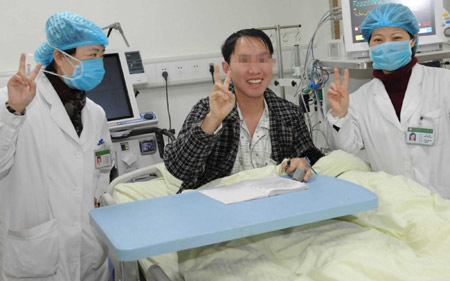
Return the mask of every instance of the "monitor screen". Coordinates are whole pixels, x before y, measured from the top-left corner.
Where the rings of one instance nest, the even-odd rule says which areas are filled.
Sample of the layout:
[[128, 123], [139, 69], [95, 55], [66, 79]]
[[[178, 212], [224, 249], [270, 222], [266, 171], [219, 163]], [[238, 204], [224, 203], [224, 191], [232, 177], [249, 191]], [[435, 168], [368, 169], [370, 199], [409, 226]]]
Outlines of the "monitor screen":
[[347, 52], [362, 51], [368, 51], [368, 45], [362, 37], [360, 28], [361, 24], [369, 12], [378, 6], [389, 3], [399, 3], [409, 7], [417, 19], [419, 26], [419, 45], [432, 44], [442, 42], [441, 35], [442, 32], [441, 23], [442, 6], [443, 8], [442, 0], [417, 0], [413, 1], [409, 0], [343, 0], [342, 3], [343, 28], [345, 48]]
[[126, 83], [118, 52], [117, 53], [105, 54], [104, 59], [105, 74], [103, 80], [97, 87], [92, 90], [87, 92], [88, 97], [101, 106], [105, 111], [108, 122], [122, 119], [132, 118], [134, 117], [132, 107], [130, 101], [129, 91]]
[[377, 0], [373, 1], [361, 0], [353, 0], [350, 2], [351, 8], [351, 13], [352, 37], [353, 43], [364, 42], [361, 34], [360, 27], [367, 14], [378, 6], [387, 3], [399, 3], [409, 7], [415, 16], [418, 22], [420, 30], [418, 35], [423, 36], [432, 35], [436, 34], [434, 6], [434, 0], [419, 1], [403, 0]]

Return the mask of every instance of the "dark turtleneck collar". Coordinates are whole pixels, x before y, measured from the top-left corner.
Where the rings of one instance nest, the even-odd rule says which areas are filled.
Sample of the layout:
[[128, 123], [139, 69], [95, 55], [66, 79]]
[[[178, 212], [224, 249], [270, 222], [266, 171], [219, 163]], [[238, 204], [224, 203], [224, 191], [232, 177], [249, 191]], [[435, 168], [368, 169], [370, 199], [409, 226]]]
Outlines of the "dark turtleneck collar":
[[395, 89], [403, 88], [406, 90], [407, 85], [414, 65], [418, 62], [417, 58], [413, 56], [410, 62], [406, 65], [401, 68], [394, 71], [389, 74], [384, 74], [382, 70], [373, 70], [373, 76], [378, 79], [382, 81], [388, 91], [388, 87], [392, 87]]
[[373, 70], [373, 76], [378, 79], [382, 81], [396, 112], [398, 119], [400, 119], [401, 108], [408, 84], [414, 65], [418, 62], [417, 58], [413, 56], [410, 62], [406, 65], [401, 68], [394, 71], [389, 74], [384, 74], [382, 70]]
[[[71, 88], [58, 76], [50, 74], [44, 72], [46, 76], [50, 82], [60, 98], [71, 120], [79, 137], [83, 129], [83, 126], [81, 118], [81, 112], [84, 107], [86, 103], [86, 92], [76, 89]], [[56, 73], [56, 70], [50, 65], [46, 67], [46, 70], [51, 72]]]

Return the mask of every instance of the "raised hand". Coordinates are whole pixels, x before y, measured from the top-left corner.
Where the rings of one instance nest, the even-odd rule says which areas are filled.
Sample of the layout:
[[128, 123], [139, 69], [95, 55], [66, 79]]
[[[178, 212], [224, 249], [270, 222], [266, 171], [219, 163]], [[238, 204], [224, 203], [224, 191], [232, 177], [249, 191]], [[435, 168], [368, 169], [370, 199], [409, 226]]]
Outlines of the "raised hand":
[[331, 85], [327, 92], [330, 105], [332, 109], [332, 115], [335, 117], [343, 117], [347, 115], [349, 104], [348, 84], [349, 80], [349, 73], [348, 69], [344, 69], [344, 77], [342, 83], [341, 83], [339, 71], [337, 68], [334, 68], [335, 80]]
[[229, 86], [231, 79], [231, 70], [228, 72], [223, 84], [221, 80], [219, 65], [215, 64], [215, 69], [214, 76], [215, 82], [213, 90], [209, 97], [210, 111], [205, 118], [200, 127], [207, 133], [211, 134], [218, 128], [220, 124], [226, 116], [230, 113], [233, 108], [235, 104], [235, 95], [229, 91]]
[[19, 71], [13, 76], [9, 80], [7, 84], [8, 94], [8, 102], [11, 107], [18, 112], [23, 112], [28, 105], [33, 99], [36, 93], [36, 84], [34, 81], [42, 65], [41, 63], [38, 63], [28, 78], [26, 75], [25, 68], [26, 58], [25, 54], [21, 54], [19, 67]]

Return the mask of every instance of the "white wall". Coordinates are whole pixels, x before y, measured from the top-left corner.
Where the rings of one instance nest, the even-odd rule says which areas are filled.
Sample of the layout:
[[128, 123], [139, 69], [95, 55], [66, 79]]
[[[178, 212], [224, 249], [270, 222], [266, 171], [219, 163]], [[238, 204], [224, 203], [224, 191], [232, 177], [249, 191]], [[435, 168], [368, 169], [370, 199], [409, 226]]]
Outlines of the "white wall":
[[[0, 87], [5, 86], [5, 77], [17, 70], [20, 53], [24, 52], [31, 53], [45, 40], [45, 23], [49, 16], [59, 11], [72, 11], [90, 19], [102, 27], [119, 21], [131, 46], [139, 47], [144, 61], [166, 58], [220, 53], [220, 46], [231, 33], [242, 28], [302, 24], [300, 44], [306, 44], [315, 28], [319, 19], [329, 8], [329, 0], [300, 1], [296, 0], [230, 0], [226, 1], [212, 0], [96, 0], [92, 1], [56, 0], [26, 1], [22, 0], [10, 1], [0, 0], [0, 77]], [[199, 98], [210, 95], [211, 83], [202, 83], [169, 87], [170, 103], [172, 115], [172, 125], [178, 132], [186, 115]], [[139, 109], [143, 111], [155, 111], [159, 117], [159, 126], [167, 129], [168, 125], [164, 88], [143, 89], [138, 97]], [[328, 24], [321, 29], [316, 38], [318, 55], [324, 52], [325, 44], [330, 38], [331, 29]], [[112, 31], [109, 48], [119, 48], [126, 46], [117, 30]], [[290, 30], [288, 34], [290, 39], [283, 45], [292, 46], [295, 42], [295, 35], [298, 30]], [[287, 98], [293, 100], [292, 95], [288, 89]]]
[[[177, 56], [195, 55], [219, 52], [219, 48], [226, 37], [236, 30], [249, 27], [256, 27], [295, 24], [302, 24], [301, 31], [305, 42], [309, 37], [316, 24], [318, 19], [329, 7], [328, 0], [305, 1], [291, 0], [231, 0], [227, 1], [211, 0], [107, 0], [97, 0], [93, 1], [79, 0], [53, 0], [31, 1], [18, 0], [14, 1], [1, 0], [0, 9], [1, 50], [0, 55], [0, 72], [15, 70], [20, 53], [25, 51], [32, 52], [45, 40], [45, 22], [53, 13], [63, 11], [72, 11], [90, 19], [102, 27], [115, 22], [120, 22], [127, 38], [132, 46], [140, 47], [144, 59], [163, 58]], [[110, 47], [115, 48], [125, 46], [120, 34], [114, 30], [110, 38]]]
[[443, 7], [448, 11], [450, 11], [450, 0], [443, 0]]

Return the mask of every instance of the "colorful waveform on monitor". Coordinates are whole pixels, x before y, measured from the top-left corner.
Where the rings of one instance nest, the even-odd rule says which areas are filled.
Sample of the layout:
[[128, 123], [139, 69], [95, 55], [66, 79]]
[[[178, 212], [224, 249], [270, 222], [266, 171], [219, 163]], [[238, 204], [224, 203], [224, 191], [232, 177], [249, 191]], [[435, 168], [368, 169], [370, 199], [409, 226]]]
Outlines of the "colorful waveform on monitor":
[[395, 2], [391, 0], [368, 0], [360, 1], [354, 0], [353, 3], [353, 7], [365, 7], [375, 5], [380, 5]]

